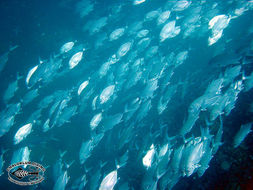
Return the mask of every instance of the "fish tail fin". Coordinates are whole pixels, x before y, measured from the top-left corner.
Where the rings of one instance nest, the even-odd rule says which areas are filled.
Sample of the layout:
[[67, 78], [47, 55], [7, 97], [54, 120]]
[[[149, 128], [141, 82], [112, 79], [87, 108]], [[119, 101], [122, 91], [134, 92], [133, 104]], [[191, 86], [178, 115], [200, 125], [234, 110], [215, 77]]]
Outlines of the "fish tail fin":
[[17, 72], [17, 81], [23, 78], [25, 76], [21, 76], [19, 72]]
[[245, 71], [242, 71], [242, 80], [246, 80], [247, 78], [245, 75]]
[[43, 63], [43, 59], [42, 61], [41, 57], [37, 58], [39, 59], [39, 64], [42, 64]]
[[68, 152], [66, 150], [62, 152], [63, 151], [59, 150], [60, 158], [61, 158]]
[[120, 161], [119, 163], [116, 159], [115, 161], [115, 165], [118, 170], [121, 166], [120, 163]]
[[71, 164], [72, 166], [75, 161], [76, 160], [74, 160], [73, 159], [70, 163], [64, 162], [65, 166], [67, 169], [71, 167]]
[[213, 123], [209, 121], [207, 115], [205, 118], [205, 122], [208, 127], [212, 125]]
[[18, 45], [13, 45], [15, 46], [10, 46], [9, 50], [10, 52], [14, 50], [20, 46]]

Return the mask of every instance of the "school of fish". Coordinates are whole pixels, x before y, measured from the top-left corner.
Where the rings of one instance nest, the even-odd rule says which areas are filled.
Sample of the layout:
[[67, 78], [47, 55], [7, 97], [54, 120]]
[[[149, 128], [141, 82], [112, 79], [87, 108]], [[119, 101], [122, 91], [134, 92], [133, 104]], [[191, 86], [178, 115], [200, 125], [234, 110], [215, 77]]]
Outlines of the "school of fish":
[[[76, 39], [72, 36], [73, 41], [64, 41], [55, 52], [47, 58], [40, 60], [28, 69], [26, 73], [17, 73], [17, 78], [9, 83], [1, 98], [5, 105], [0, 112], [0, 141], [6, 140], [13, 148], [1, 146], [2, 151], [0, 159], [0, 176], [10, 164], [22, 161], [35, 161], [43, 165], [51, 172], [54, 190], [73, 189], [97, 189], [101, 190], [124, 189], [172, 189], [182, 178], [194, 175], [201, 177], [209, 167], [209, 163], [223, 144], [223, 133], [227, 126], [222, 123], [237, 108], [241, 93], [252, 97], [253, 79], [253, 23], [242, 29], [242, 34], [227, 32], [235, 28], [242, 17], [253, 13], [253, 2], [240, 0], [234, 1], [214, 1], [208, 0], [192, 1], [188, 0], [174, 1], [161, 1], [152, 6], [153, 0], [136, 0], [112, 3], [100, 16], [98, 2], [90, 0], [81, 0], [74, 4], [76, 17], [84, 22], [82, 29], [85, 39]], [[238, 126], [233, 141], [227, 143], [237, 149], [251, 131], [253, 119]], [[0, 57], [0, 72], [2, 73], [8, 64], [8, 57], [20, 47], [15, 46]], [[135, 178], [139, 179], [138, 186], [134, 185]], [[249, 106], [249, 113], [253, 112], [253, 105]], [[222, 9], [226, 4], [230, 9]], [[68, 135], [71, 141], [65, 140]]]

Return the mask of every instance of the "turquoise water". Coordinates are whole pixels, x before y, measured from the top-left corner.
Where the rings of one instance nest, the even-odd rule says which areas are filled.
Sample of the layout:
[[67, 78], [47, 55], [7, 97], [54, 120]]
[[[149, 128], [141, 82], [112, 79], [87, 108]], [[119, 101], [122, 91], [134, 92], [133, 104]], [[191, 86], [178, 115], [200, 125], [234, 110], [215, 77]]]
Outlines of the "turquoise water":
[[[253, 5], [251, 1], [144, 1], [79, 1], [75, 0], [55, 1], [13, 1], [0, 2], [1, 33], [0, 60], [0, 89], [1, 93], [0, 110], [0, 132], [1, 159], [5, 161], [1, 165], [1, 189], [103, 189], [103, 181], [110, 172], [117, 172], [110, 188], [119, 189], [231, 189], [235, 187], [249, 188], [252, 178], [250, 171], [252, 167], [252, 132], [244, 130], [247, 125], [251, 128], [253, 115], [252, 92], [253, 33], [252, 14]], [[38, 163], [46, 168], [45, 180], [37, 185], [23, 187], [9, 182], [6, 168], [14, 162], [30, 160]], [[18, 130], [30, 122], [31, 126], [24, 135], [17, 135]], [[15, 152], [26, 147], [29, 152], [26, 156], [15, 156]], [[76, 54], [82, 55], [75, 63], [71, 60]], [[86, 81], [87, 86], [79, 87]]]

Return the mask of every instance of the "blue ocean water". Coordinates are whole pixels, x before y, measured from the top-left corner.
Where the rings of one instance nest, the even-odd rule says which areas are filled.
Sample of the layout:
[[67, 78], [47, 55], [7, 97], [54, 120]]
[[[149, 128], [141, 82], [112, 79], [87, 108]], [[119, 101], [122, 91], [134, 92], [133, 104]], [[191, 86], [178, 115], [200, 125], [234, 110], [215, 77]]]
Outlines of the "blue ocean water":
[[[252, 132], [245, 136], [240, 134], [237, 141], [242, 141], [238, 147], [234, 146], [237, 133], [241, 127], [247, 124], [252, 125], [253, 112], [252, 95], [253, 30], [252, 15], [253, 5], [251, 1], [154, 1], [94, 1], [90, 0], [32, 1], [18, 1], [12, 0], [0, 2], [1, 33], [0, 38], [1, 71], [0, 75], [1, 107], [0, 138], [1, 157], [4, 161], [0, 166], [3, 173], [0, 178], [0, 189], [106, 189], [101, 183], [110, 172], [117, 171], [117, 176], [111, 180], [112, 184], [108, 189], [233, 189], [237, 188], [246, 189], [252, 187]], [[43, 165], [46, 169], [44, 181], [38, 185], [22, 186], [14, 184], [8, 180], [7, 167], [12, 164], [16, 151], [28, 147], [29, 157], [24, 160], [24, 156], [16, 159], [22, 161], [33, 161]], [[31, 131], [26, 133], [21, 141], [15, 144], [15, 139], [20, 128], [29, 123], [33, 124]], [[75, 67], [71, 68], [71, 59], [78, 52], [84, 53]], [[10, 84], [17, 81], [13, 95], [6, 95]], [[60, 48], [68, 42], [73, 42], [74, 46], [64, 52]], [[81, 84], [88, 80], [88, 85], [78, 94]], [[95, 124], [91, 122], [97, 114], [101, 114], [101, 121], [97, 118]], [[200, 173], [205, 161], [208, 163], [202, 176]], [[117, 29], [123, 30], [115, 36], [111, 34]], [[38, 66], [29, 78], [29, 71], [36, 66]], [[104, 89], [113, 85], [113, 90], [109, 92]], [[14, 122], [6, 123], [6, 118], [12, 118]], [[34, 92], [33, 96], [27, 96], [27, 92]], [[14, 111], [9, 110], [16, 104]], [[47, 120], [49, 128], [45, 129]], [[66, 174], [64, 180], [59, 180]], [[49, 100], [44, 99], [50, 96]]]

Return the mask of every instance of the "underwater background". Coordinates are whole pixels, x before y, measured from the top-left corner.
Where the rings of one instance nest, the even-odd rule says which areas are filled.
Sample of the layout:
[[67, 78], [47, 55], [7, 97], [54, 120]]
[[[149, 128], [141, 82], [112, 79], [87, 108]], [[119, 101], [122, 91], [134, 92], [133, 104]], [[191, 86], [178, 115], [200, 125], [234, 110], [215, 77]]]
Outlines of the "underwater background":
[[[29, 0], [23, 1], [12, 0], [0, 2], [0, 45], [0, 90], [1, 94], [0, 107], [0, 147], [1, 151], [0, 170], [0, 189], [177, 189], [253, 189], [253, 143], [251, 129], [253, 118], [253, 20], [253, 2], [238, 0], [218, 1], [208, 0], [190, 1], [184, 0], [173, 1], [135, 0], [131, 1], [73, 0], [47, 1]], [[7, 166], [20, 161], [34, 161], [45, 167], [44, 181], [36, 185], [26, 186], [16, 185], [8, 180]]]

